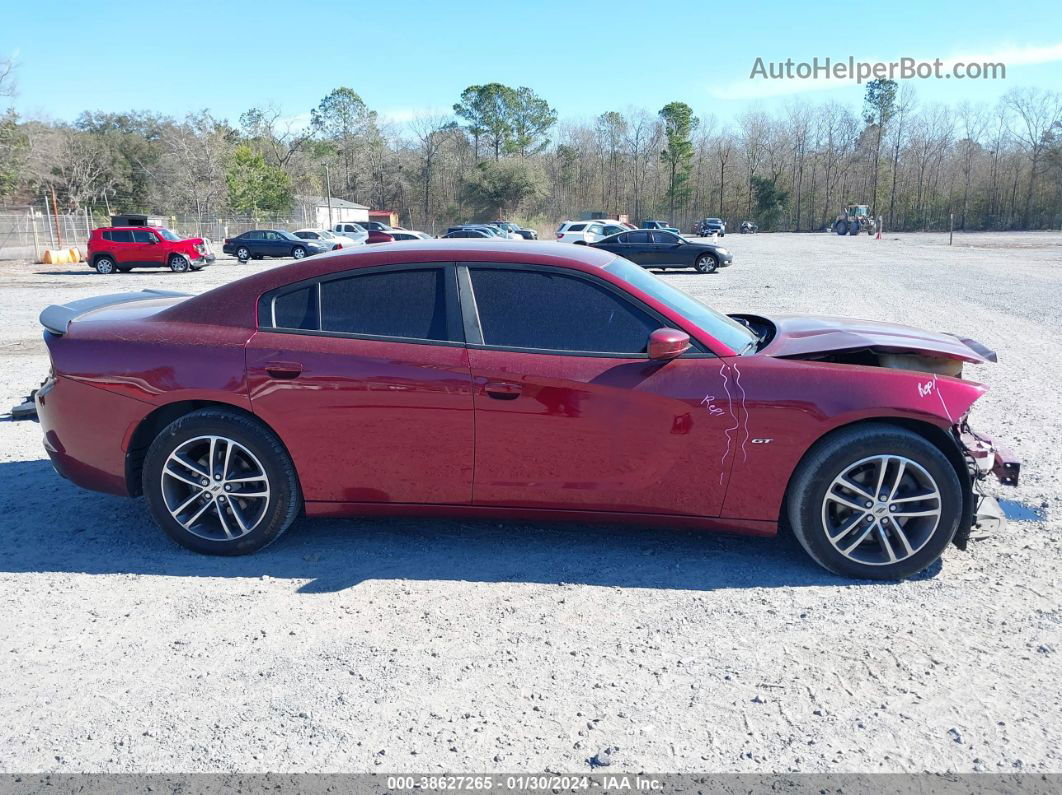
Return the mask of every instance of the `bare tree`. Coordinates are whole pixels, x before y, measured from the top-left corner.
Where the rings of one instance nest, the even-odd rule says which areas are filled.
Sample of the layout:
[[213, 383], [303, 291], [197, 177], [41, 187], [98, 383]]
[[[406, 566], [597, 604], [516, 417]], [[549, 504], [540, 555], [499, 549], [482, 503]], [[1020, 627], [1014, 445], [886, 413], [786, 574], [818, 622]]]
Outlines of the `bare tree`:
[[1062, 97], [1059, 93], [1028, 88], [1010, 90], [1003, 98], [1004, 105], [1012, 114], [1011, 131], [1026, 152], [1029, 162], [1029, 173], [1022, 217], [1022, 226], [1027, 228], [1030, 223], [1031, 206], [1036, 187], [1040, 163], [1051, 129], [1062, 120]]

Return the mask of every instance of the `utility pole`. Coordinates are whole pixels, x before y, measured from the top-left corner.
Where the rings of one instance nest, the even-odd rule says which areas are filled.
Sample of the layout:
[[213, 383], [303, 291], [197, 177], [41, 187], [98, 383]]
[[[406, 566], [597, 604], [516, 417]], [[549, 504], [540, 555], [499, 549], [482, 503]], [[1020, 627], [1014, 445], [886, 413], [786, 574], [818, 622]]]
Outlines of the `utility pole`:
[[332, 203], [332, 198], [330, 184], [330, 173], [328, 165], [325, 165], [326, 181], [326, 189], [328, 213], [328, 226], [330, 230], [333, 226]]
[[954, 218], [954, 213], [949, 213], [949, 246], [953, 244]]
[[52, 197], [52, 201], [53, 217], [58, 244], [58, 248], [62, 248], [63, 245], [58, 216], [58, 208], [56, 195], [54, 187], [53, 185], [51, 189]]

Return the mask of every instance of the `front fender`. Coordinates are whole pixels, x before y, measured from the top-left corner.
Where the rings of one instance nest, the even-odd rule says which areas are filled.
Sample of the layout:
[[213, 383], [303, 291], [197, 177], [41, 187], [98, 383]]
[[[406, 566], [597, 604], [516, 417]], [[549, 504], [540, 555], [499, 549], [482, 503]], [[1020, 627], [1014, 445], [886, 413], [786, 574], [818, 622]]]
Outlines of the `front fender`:
[[792, 473], [808, 450], [823, 436], [843, 426], [866, 420], [898, 420], [926, 423], [949, 433], [987, 389], [983, 384], [940, 375], [875, 367], [757, 357], [737, 358], [746, 395], [742, 418], [749, 443], [743, 446], [733, 464], [723, 506], [722, 517], [777, 521]]

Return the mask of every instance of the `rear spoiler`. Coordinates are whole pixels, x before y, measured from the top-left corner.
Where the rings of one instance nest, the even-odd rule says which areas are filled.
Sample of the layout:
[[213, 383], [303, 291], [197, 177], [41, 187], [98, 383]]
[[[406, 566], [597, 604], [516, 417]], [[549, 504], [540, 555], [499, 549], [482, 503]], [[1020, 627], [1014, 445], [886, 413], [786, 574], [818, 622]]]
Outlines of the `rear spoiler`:
[[38, 318], [46, 330], [58, 335], [66, 334], [71, 322], [77, 318], [94, 310], [109, 306], [132, 302], [172, 297], [186, 297], [190, 294], [175, 291], [148, 289], [135, 292], [98, 296], [76, 300], [64, 305], [51, 305], [44, 309]]

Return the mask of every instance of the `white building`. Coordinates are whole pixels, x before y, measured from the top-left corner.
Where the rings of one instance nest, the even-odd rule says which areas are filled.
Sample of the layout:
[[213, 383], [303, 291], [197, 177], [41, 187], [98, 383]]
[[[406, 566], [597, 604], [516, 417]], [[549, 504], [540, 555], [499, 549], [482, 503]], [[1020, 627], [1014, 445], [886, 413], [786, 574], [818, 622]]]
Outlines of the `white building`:
[[369, 208], [363, 205], [332, 197], [331, 202], [331, 221], [329, 217], [329, 200], [325, 197], [301, 196], [297, 198], [306, 223], [320, 229], [326, 229], [339, 222], [367, 222], [369, 218]]

